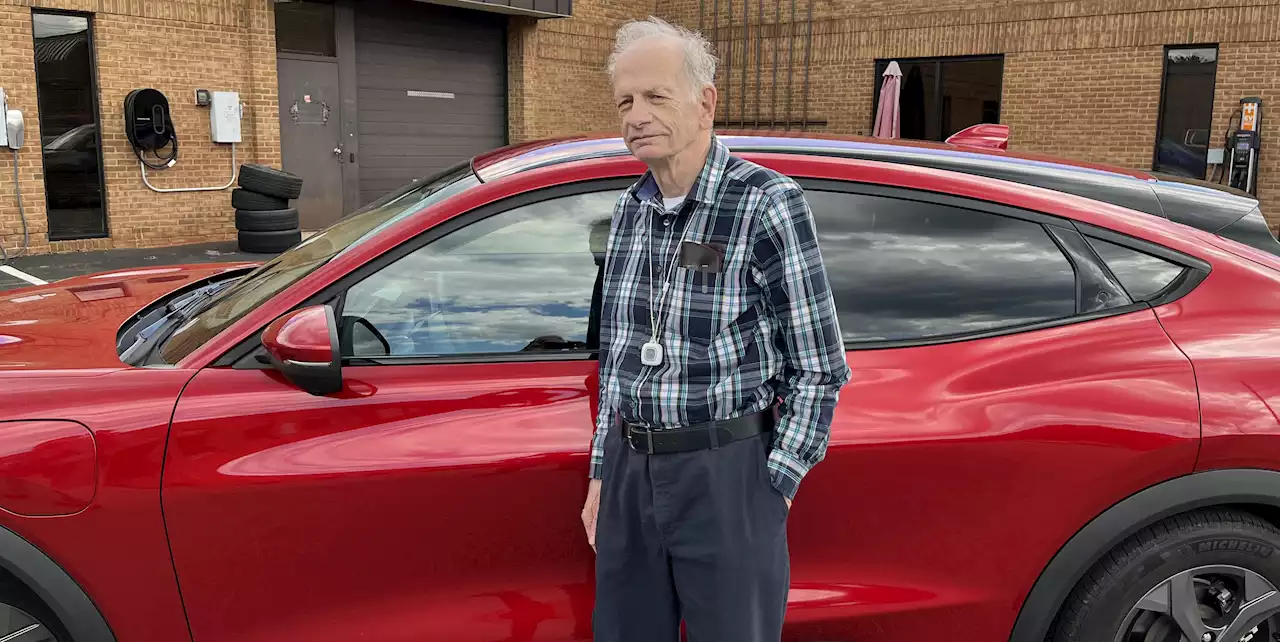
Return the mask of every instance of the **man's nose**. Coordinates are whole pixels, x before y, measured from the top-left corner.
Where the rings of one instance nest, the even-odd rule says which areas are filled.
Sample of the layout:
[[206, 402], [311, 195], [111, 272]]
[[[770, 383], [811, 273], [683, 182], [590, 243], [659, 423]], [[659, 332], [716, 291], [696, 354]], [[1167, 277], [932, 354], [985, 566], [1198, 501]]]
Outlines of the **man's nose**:
[[652, 112], [645, 103], [641, 101], [637, 101], [627, 112], [623, 121], [628, 125], [634, 127], [641, 127], [648, 124], [652, 119]]

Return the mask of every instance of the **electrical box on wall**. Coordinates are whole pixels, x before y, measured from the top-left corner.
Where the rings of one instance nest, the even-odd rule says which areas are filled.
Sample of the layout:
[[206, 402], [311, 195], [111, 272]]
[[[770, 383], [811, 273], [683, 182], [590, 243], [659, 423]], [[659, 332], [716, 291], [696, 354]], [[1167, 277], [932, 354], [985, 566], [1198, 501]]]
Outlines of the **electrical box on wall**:
[[216, 91], [212, 93], [210, 114], [212, 138], [215, 143], [241, 143], [241, 110], [238, 92], [220, 92]]

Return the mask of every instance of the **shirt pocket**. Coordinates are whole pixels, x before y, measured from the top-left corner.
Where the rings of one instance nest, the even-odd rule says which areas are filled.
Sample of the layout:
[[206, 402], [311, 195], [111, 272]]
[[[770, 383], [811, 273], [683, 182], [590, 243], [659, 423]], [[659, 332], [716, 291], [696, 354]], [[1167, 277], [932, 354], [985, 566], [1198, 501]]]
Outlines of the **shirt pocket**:
[[683, 337], [695, 345], [704, 347], [709, 345], [716, 337], [726, 330], [739, 315], [742, 307], [742, 295], [741, 278], [736, 269], [725, 267], [715, 270], [677, 267], [674, 281], [680, 288], [684, 304], [675, 326]]

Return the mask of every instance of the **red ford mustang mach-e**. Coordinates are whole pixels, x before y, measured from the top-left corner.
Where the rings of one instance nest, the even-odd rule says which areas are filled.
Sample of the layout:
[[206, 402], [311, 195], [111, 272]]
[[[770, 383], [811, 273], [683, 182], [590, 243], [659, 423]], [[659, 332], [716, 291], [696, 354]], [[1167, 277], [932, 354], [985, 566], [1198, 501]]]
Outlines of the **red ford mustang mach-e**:
[[[267, 263], [163, 267], [91, 275], [0, 294], [0, 627], [0, 634], [78, 642], [585, 641], [591, 630], [593, 559], [579, 523], [596, 395], [597, 282], [612, 204], [643, 169], [616, 139], [585, 137], [516, 146], [487, 154], [383, 198]], [[806, 189], [831, 275], [854, 378], [841, 397], [826, 458], [804, 482], [789, 520], [793, 568], [786, 640], [1188, 642], [1274, 639], [1280, 629], [1280, 256], [1254, 198], [1208, 184], [988, 149], [785, 135], [724, 136], [736, 154], [794, 176]]]

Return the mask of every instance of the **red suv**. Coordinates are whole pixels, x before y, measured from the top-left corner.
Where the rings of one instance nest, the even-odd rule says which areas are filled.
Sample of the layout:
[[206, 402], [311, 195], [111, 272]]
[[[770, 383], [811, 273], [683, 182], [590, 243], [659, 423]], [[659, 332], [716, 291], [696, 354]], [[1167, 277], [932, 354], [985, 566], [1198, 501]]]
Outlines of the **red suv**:
[[[614, 201], [643, 170], [616, 138], [586, 137], [522, 145], [485, 155], [389, 195], [262, 265], [180, 266], [96, 274], [4, 294], [0, 301], [0, 627], [0, 639], [128, 642], [581, 641], [591, 638], [593, 558], [579, 522], [596, 400], [597, 298], [603, 246]], [[792, 136], [723, 136], [738, 155], [793, 176], [807, 189], [836, 296], [854, 379], [841, 396], [826, 459], [807, 477], [789, 519], [793, 568], [786, 640], [1191, 642], [1277, 639], [1280, 591], [1280, 258], [1254, 198], [1208, 184], [969, 147]]]

